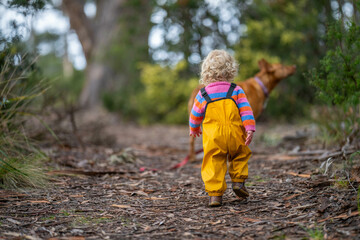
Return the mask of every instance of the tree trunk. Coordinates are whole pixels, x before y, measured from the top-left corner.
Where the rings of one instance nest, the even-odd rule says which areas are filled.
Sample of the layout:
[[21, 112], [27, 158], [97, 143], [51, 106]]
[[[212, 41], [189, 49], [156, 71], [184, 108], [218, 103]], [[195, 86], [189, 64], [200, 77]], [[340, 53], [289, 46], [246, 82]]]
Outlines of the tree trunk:
[[[63, 0], [62, 5], [65, 13], [69, 16], [71, 28], [75, 30], [78, 36], [83, 48], [87, 63], [85, 72], [86, 78], [85, 84], [81, 93], [79, 101], [80, 106], [86, 108], [90, 108], [101, 104], [101, 93], [110, 87], [125, 87], [129, 80], [134, 79], [134, 67], [137, 62], [144, 60], [144, 55], [148, 56], [147, 46], [150, 27], [151, 1], [143, 0], [134, 2], [123, 0], [118, 0], [96, 1], [97, 12], [94, 19], [87, 18], [84, 12], [84, 5], [86, 1], [82, 0]], [[113, 53], [113, 49], [119, 48], [123, 48], [127, 51]], [[130, 35], [128, 40], [124, 42], [118, 41], [128, 35]], [[141, 35], [137, 32], [133, 33], [133, 29], [137, 30], [140, 29]], [[139, 49], [143, 44], [147, 45], [145, 49]], [[133, 21], [134, 16], [141, 20]], [[121, 55], [123, 52], [124, 56], [114, 56], [114, 54]]]

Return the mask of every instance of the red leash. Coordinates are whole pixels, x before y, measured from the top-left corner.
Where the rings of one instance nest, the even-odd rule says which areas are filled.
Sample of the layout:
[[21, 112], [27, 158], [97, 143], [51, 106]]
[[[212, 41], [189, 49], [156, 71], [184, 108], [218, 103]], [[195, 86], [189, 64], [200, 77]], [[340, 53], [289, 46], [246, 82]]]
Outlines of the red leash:
[[[172, 170], [183, 167], [185, 165], [186, 165], [189, 160], [189, 157], [191, 156], [187, 155], [184, 159], [184, 160], [179, 163], [175, 165], [170, 168]], [[197, 151], [196, 150], [195, 155], [196, 155], [204, 151], [202, 150], [204, 149], [201, 149]]]
[[[171, 167], [170, 166], [170, 170], [172, 170], [180, 168], [187, 164], [187, 163], [189, 160], [190, 156], [188, 155], [179, 163], [178, 163], [175, 165]], [[141, 167], [139, 170], [140, 172], [149, 171], [156, 172], [160, 170], [162, 169], [155, 169], [157, 168], [150, 169], [145, 167]], [[204, 149], [201, 149], [197, 151], [196, 150], [195, 155], [196, 155], [204, 151], [202, 150]]]

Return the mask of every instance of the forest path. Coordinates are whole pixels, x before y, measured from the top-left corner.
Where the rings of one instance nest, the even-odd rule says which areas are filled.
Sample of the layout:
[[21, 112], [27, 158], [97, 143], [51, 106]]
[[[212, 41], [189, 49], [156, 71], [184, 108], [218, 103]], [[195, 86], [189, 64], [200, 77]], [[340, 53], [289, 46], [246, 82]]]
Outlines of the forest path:
[[[168, 169], [186, 156], [188, 143], [187, 127], [162, 126], [140, 127], [133, 125], [122, 125], [115, 122], [102, 128], [95, 126], [91, 129], [80, 131], [83, 140], [89, 142], [83, 148], [71, 146], [49, 146], [44, 150], [48, 152], [52, 160], [48, 165], [54, 170], [48, 173], [52, 178], [50, 187], [45, 190], [32, 190], [22, 193], [0, 190], [0, 239], [89, 239], [233, 239], [237, 238], [246, 239], [355, 239], [360, 237], [360, 222], [356, 194], [353, 188], [334, 187], [335, 183], [318, 173], [318, 169], [327, 153], [312, 148], [304, 133], [309, 133], [309, 126], [303, 127], [258, 125], [258, 130], [252, 147], [253, 155], [249, 163], [249, 178], [246, 184], [251, 196], [246, 200], [238, 200], [230, 189], [230, 178], [226, 177], [228, 188], [224, 195], [222, 207], [208, 208], [208, 197], [204, 191], [200, 173], [201, 155], [196, 161], [176, 170]], [[110, 142], [112, 147], [96, 146], [96, 143]], [[197, 148], [201, 147], [201, 141], [197, 141]]]

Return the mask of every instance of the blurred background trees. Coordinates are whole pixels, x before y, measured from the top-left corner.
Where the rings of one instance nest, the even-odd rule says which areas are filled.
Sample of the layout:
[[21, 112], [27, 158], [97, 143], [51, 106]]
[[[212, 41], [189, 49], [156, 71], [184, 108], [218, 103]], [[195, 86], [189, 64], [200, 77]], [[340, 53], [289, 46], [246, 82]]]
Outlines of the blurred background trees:
[[[278, 62], [297, 65], [297, 74], [283, 81], [272, 93], [268, 107], [260, 120], [274, 119], [291, 121], [300, 117], [307, 118], [320, 111], [312, 106], [324, 104], [339, 105], [337, 101], [315, 98], [319, 94], [323, 96], [352, 96], [352, 99], [358, 99], [359, 64], [355, 53], [358, 49], [359, 41], [357, 30], [359, 23], [359, 11], [358, 0], [324, 0], [318, 1], [302, 0], [298, 1], [282, 0], [239, 0], [221, 1], [205, 0], [201, 1], [191, 0], [111, 0], [107, 1], [85, 0], [27, 1], [13, 0], [2, 2], [0, 11], [5, 13], [12, 9], [16, 12], [22, 12], [30, 24], [19, 34], [11, 40], [25, 43], [27, 50], [40, 53], [37, 64], [41, 73], [52, 81], [44, 105], [67, 105], [72, 104], [83, 107], [91, 107], [101, 105], [112, 111], [120, 113], [123, 118], [140, 123], [187, 123], [186, 108], [187, 100], [197, 80], [201, 61], [212, 49], [219, 48], [226, 49], [232, 53], [240, 63], [240, 70], [237, 80], [243, 80], [254, 75], [258, 71], [257, 60], [264, 58], [271, 62]], [[66, 23], [62, 30], [38, 30], [38, 26], [46, 22], [49, 14]], [[340, 89], [345, 80], [352, 84], [347, 88], [355, 91]], [[80, 52], [73, 49], [74, 43], [80, 43]], [[2, 30], [10, 29], [11, 25], [2, 23]], [[83, 59], [80, 67], [76, 63], [75, 58]], [[8, 38], [16, 31], [14, 27]], [[359, 106], [355, 100], [350, 104]], [[43, 9], [39, 13], [33, 9]]]
[[123, 94], [127, 97], [131, 96], [132, 90], [137, 88], [139, 75], [136, 63], [149, 61], [148, 50], [148, 37], [151, 26], [150, 19], [152, 3], [146, 0], [128, 1], [123, 0], [95, 1], [93, 2], [96, 12], [94, 16], [86, 16], [84, 7], [87, 1], [79, 0], [63, 0], [61, 6], [64, 11], [69, 18], [71, 28], [75, 30], [83, 49], [87, 64], [85, 72], [86, 80], [81, 93], [79, 101], [81, 106], [88, 107], [100, 104], [100, 93], [104, 90], [115, 89], [121, 89]]

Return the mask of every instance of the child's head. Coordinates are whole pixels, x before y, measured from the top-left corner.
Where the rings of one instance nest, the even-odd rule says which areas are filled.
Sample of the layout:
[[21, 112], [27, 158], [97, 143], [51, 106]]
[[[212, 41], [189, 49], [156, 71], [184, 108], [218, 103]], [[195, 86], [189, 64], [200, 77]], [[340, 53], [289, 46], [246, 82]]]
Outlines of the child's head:
[[200, 83], [206, 85], [214, 82], [223, 81], [232, 82], [237, 74], [238, 72], [238, 65], [235, 60], [230, 54], [223, 50], [212, 50], [204, 60], [202, 64], [201, 71]]

